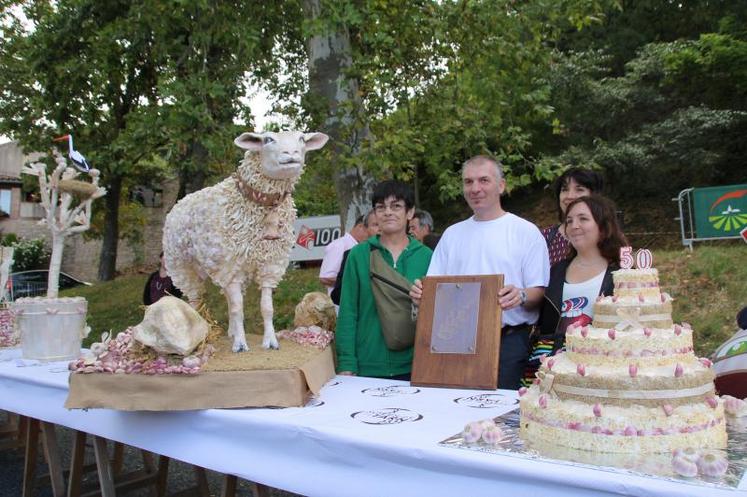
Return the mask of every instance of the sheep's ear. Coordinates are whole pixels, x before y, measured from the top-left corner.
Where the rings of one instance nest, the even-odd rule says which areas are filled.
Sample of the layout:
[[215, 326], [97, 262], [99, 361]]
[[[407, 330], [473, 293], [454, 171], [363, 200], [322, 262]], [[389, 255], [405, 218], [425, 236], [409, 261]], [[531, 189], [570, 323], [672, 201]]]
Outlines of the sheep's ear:
[[322, 148], [327, 142], [329, 138], [326, 134], [319, 132], [312, 133], [304, 133], [304, 140], [306, 144], [306, 150], [316, 150]]
[[261, 134], [250, 132], [243, 133], [234, 140], [234, 143], [239, 147], [246, 150], [253, 150], [258, 151], [262, 149], [263, 143], [263, 135]]

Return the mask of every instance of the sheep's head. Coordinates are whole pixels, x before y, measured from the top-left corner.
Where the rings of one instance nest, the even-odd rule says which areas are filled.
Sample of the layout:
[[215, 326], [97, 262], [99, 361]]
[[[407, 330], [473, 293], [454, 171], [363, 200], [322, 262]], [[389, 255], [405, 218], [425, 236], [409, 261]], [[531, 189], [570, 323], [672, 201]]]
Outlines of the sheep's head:
[[235, 139], [234, 143], [241, 148], [260, 152], [261, 158], [261, 165], [263, 174], [273, 179], [288, 179], [296, 177], [301, 173], [307, 151], [319, 149], [325, 145], [328, 139], [327, 135], [318, 132], [312, 133], [290, 132], [267, 132], [259, 133], [245, 132]]

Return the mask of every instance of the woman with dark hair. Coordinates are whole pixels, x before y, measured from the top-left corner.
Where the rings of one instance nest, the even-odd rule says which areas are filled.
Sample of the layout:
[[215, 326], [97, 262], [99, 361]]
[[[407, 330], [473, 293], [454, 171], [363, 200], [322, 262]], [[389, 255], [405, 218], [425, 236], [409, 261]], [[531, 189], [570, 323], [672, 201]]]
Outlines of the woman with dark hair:
[[[353, 247], [349, 252], [344, 270], [335, 340], [338, 374], [409, 380], [412, 367], [413, 347], [409, 344], [402, 347], [392, 347], [386, 333], [394, 328], [400, 329], [401, 322], [395, 318], [404, 310], [408, 321], [405, 325], [413, 325], [409, 290], [414, 280], [421, 278], [426, 274], [433, 252], [408, 233], [408, 223], [414, 214], [414, 193], [409, 186], [399, 181], [389, 180], [378, 184], [373, 191], [372, 204], [379, 226], [379, 233]], [[396, 307], [381, 308], [381, 299], [377, 297], [382, 279], [387, 279], [387, 285], [399, 288], [400, 297], [396, 302]]]
[[523, 384], [531, 383], [542, 357], [563, 347], [566, 329], [572, 324], [582, 326], [591, 323], [593, 316], [593, 307], [597, 297], [612, 295], [614, 288], [611, 273], [619, 268], [620, 248], [629, 245], [618, 224], [614, 202], [600, 195], [594, 194], [578, 198], [568, 204], [564, 230], [570, 242], [569, 257], [551, 267], [550, 281], [546, 289], [538, 323], [540, 338], [532, 353]]
[[543, 228], [541, 231], [547, 243], [551, 267], [567, 257], [570, 245], [565, 232], [565, 220], [567, 208], [571, 202], [580, 197], [602, 192], [603, 186], [603, 178], [598, 172], [586, 169], [572, 168], [565, 172], [556, 180], [554, 189], [560, 224]]

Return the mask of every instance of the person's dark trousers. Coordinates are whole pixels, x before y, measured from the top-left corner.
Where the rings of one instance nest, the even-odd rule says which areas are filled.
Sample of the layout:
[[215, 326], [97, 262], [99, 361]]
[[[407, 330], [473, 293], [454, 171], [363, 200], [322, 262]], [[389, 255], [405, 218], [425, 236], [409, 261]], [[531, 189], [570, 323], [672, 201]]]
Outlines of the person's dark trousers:
[[498, 389], [505, 389], [516, 390], [520, 388], [522, 379], [527, 363], [530, 351], [530, 337], [531, 325], [524, 324], [515, 326], [504, 326], [502, 330], [500, 347], [499, 368]]

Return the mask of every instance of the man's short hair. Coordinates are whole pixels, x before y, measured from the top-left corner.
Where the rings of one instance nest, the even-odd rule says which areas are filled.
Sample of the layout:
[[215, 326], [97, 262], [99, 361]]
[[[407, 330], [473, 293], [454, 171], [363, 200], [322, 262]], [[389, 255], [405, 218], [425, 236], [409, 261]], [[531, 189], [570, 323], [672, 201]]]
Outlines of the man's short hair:
[[356, 219], [354, 225], [355, 226], [363, 224], [365, 225], [366, 223], [366, 215], [359, 215]]
[[420, 226], [427, 226], [431, 232], [434, 230], [434, 224], [433, 219], [430, 213], [426, 211], [422, 210], [416, 210], [413, 218], [418, 219]]
[[503, 178], [503, 174], [502, 165], [499, 160], [491, 156], [487, 155], [478, 155], [469, 159], [463, 163], [461, 171], [462, 175], [464, 174], [464, 171], [468, 166], [477, 165], [485, 163], [492, 164], [495, 168], [496, 174], [496, 178], [499, 180]]
[[375, 210], [371, 209], [363, 216], [363, 223], [366, 228], [368, 228], [370, 223], [370, 219], [373, 214], [375, 214]]
[[378, 184], [374, 189], [372, 199], [372, 206], [374, 207], [378, 204], [383, 204], [387, 198], [392, 197], [397, 200], [403, 200], [408, 211], [414, 207], [414, 192], [410, 186], [400, 181], [394, 180], [387, 180]]

